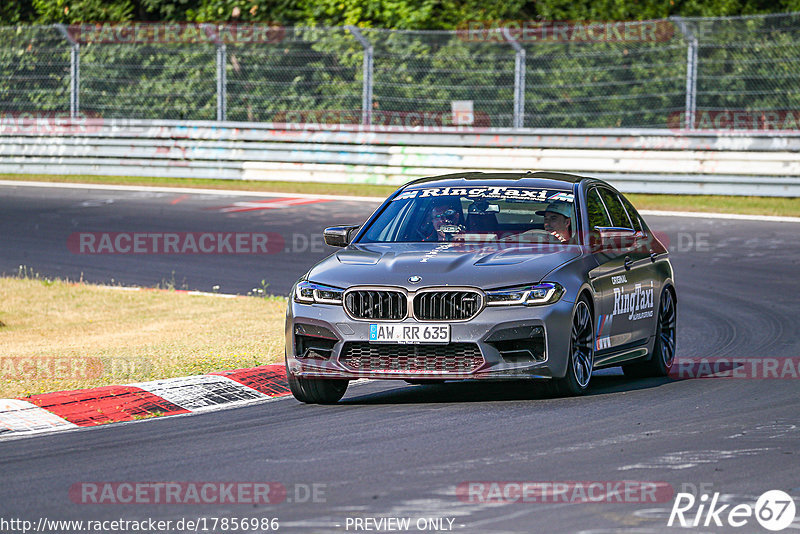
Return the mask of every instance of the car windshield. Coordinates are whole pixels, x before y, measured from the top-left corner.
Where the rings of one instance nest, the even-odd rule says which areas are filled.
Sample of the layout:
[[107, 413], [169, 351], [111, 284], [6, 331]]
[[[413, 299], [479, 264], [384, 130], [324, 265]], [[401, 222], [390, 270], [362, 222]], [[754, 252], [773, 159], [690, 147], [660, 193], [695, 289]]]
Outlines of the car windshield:
[[566, 190], [524, 187], [475, 186], [471, 187], [409, 188], [397, 195], [372, 223], [358, 242], [507, 242], [569, 244], [576, 242], [574, 199], [573, 192]]

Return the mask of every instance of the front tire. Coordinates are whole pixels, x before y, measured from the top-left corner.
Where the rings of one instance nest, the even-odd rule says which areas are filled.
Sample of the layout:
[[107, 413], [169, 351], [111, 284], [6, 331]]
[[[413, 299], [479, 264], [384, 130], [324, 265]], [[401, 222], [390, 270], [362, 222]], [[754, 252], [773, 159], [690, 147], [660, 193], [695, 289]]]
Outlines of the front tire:
[[287, 372], [288, 383], [293, 396], [299, 401], [312, 404], [335, 404], [343, 397], [348, 387], [349, 381], [345, 379], [324, 379], [296, 377], [289, 372]]
[[564, 378], [553, 380], [553, 391], [560, 396], [575, 396], [584, 394], [588, 389], [594, 362], [594, 353], [595, 349], [593, 319], [588, 301], [584, 295], [578, 301], [573, 313], [568, 362], [566, 374]]
[[667, 288], [662, 293], [660, 301], [656, 331], [656, 337], [652, 356], [647, 360], [623, 366], [625, 376], [635, 378], [668, 376], [673, 365], [676, 352], [676, 332], [677, 316], [675, 299], [671, 289]]

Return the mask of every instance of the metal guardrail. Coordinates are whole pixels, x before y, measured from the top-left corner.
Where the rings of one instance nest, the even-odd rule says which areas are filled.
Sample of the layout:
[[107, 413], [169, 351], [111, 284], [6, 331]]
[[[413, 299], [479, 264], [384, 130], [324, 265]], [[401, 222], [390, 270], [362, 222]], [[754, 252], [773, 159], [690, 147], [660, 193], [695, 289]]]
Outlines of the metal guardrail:
[[438, 128], [435, 132], [413, 132], [376, 127], [237, 123], [120, 120], [114, 121], [61, 119], [0, 126], [0, 173], [109, 175], [384, 184], [399, 185], [417, 177], [471, 170], [485, 171], [554, 170], [595, 176], [609, 180], [624, 192], [782, 196], [800, 196], [800, 134], [718, 134], [659, 130], [523, 130]]

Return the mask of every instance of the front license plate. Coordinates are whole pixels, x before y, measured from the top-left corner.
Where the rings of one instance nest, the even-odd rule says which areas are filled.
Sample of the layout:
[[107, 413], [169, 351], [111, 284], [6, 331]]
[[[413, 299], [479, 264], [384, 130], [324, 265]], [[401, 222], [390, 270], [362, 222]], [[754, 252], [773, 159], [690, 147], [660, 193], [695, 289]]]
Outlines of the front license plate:
[[449, 343], [450, 339], [450, 325], [432, 324], [370, 324], [370, 342], [383, 343]]

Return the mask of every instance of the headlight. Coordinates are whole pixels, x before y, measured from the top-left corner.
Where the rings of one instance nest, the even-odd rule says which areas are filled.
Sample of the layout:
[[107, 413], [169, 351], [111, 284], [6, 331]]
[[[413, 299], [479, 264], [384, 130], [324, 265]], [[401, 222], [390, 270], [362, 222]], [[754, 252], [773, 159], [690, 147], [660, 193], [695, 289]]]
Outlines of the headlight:
[[564, 293], [564, 289], [560, 284], [545, 282], [536, 285], [520, 286], [495, 290], [486, 291], [488, 306], [509, 305], [542, 305], [551, 304], [558, 301]]
[[344, 290], [337, 288], [314, 283], [301, 279], [296, 285], [294, 297], [295, 302], [308, 304], [312, 303], [333, 304], [341, 304]]

